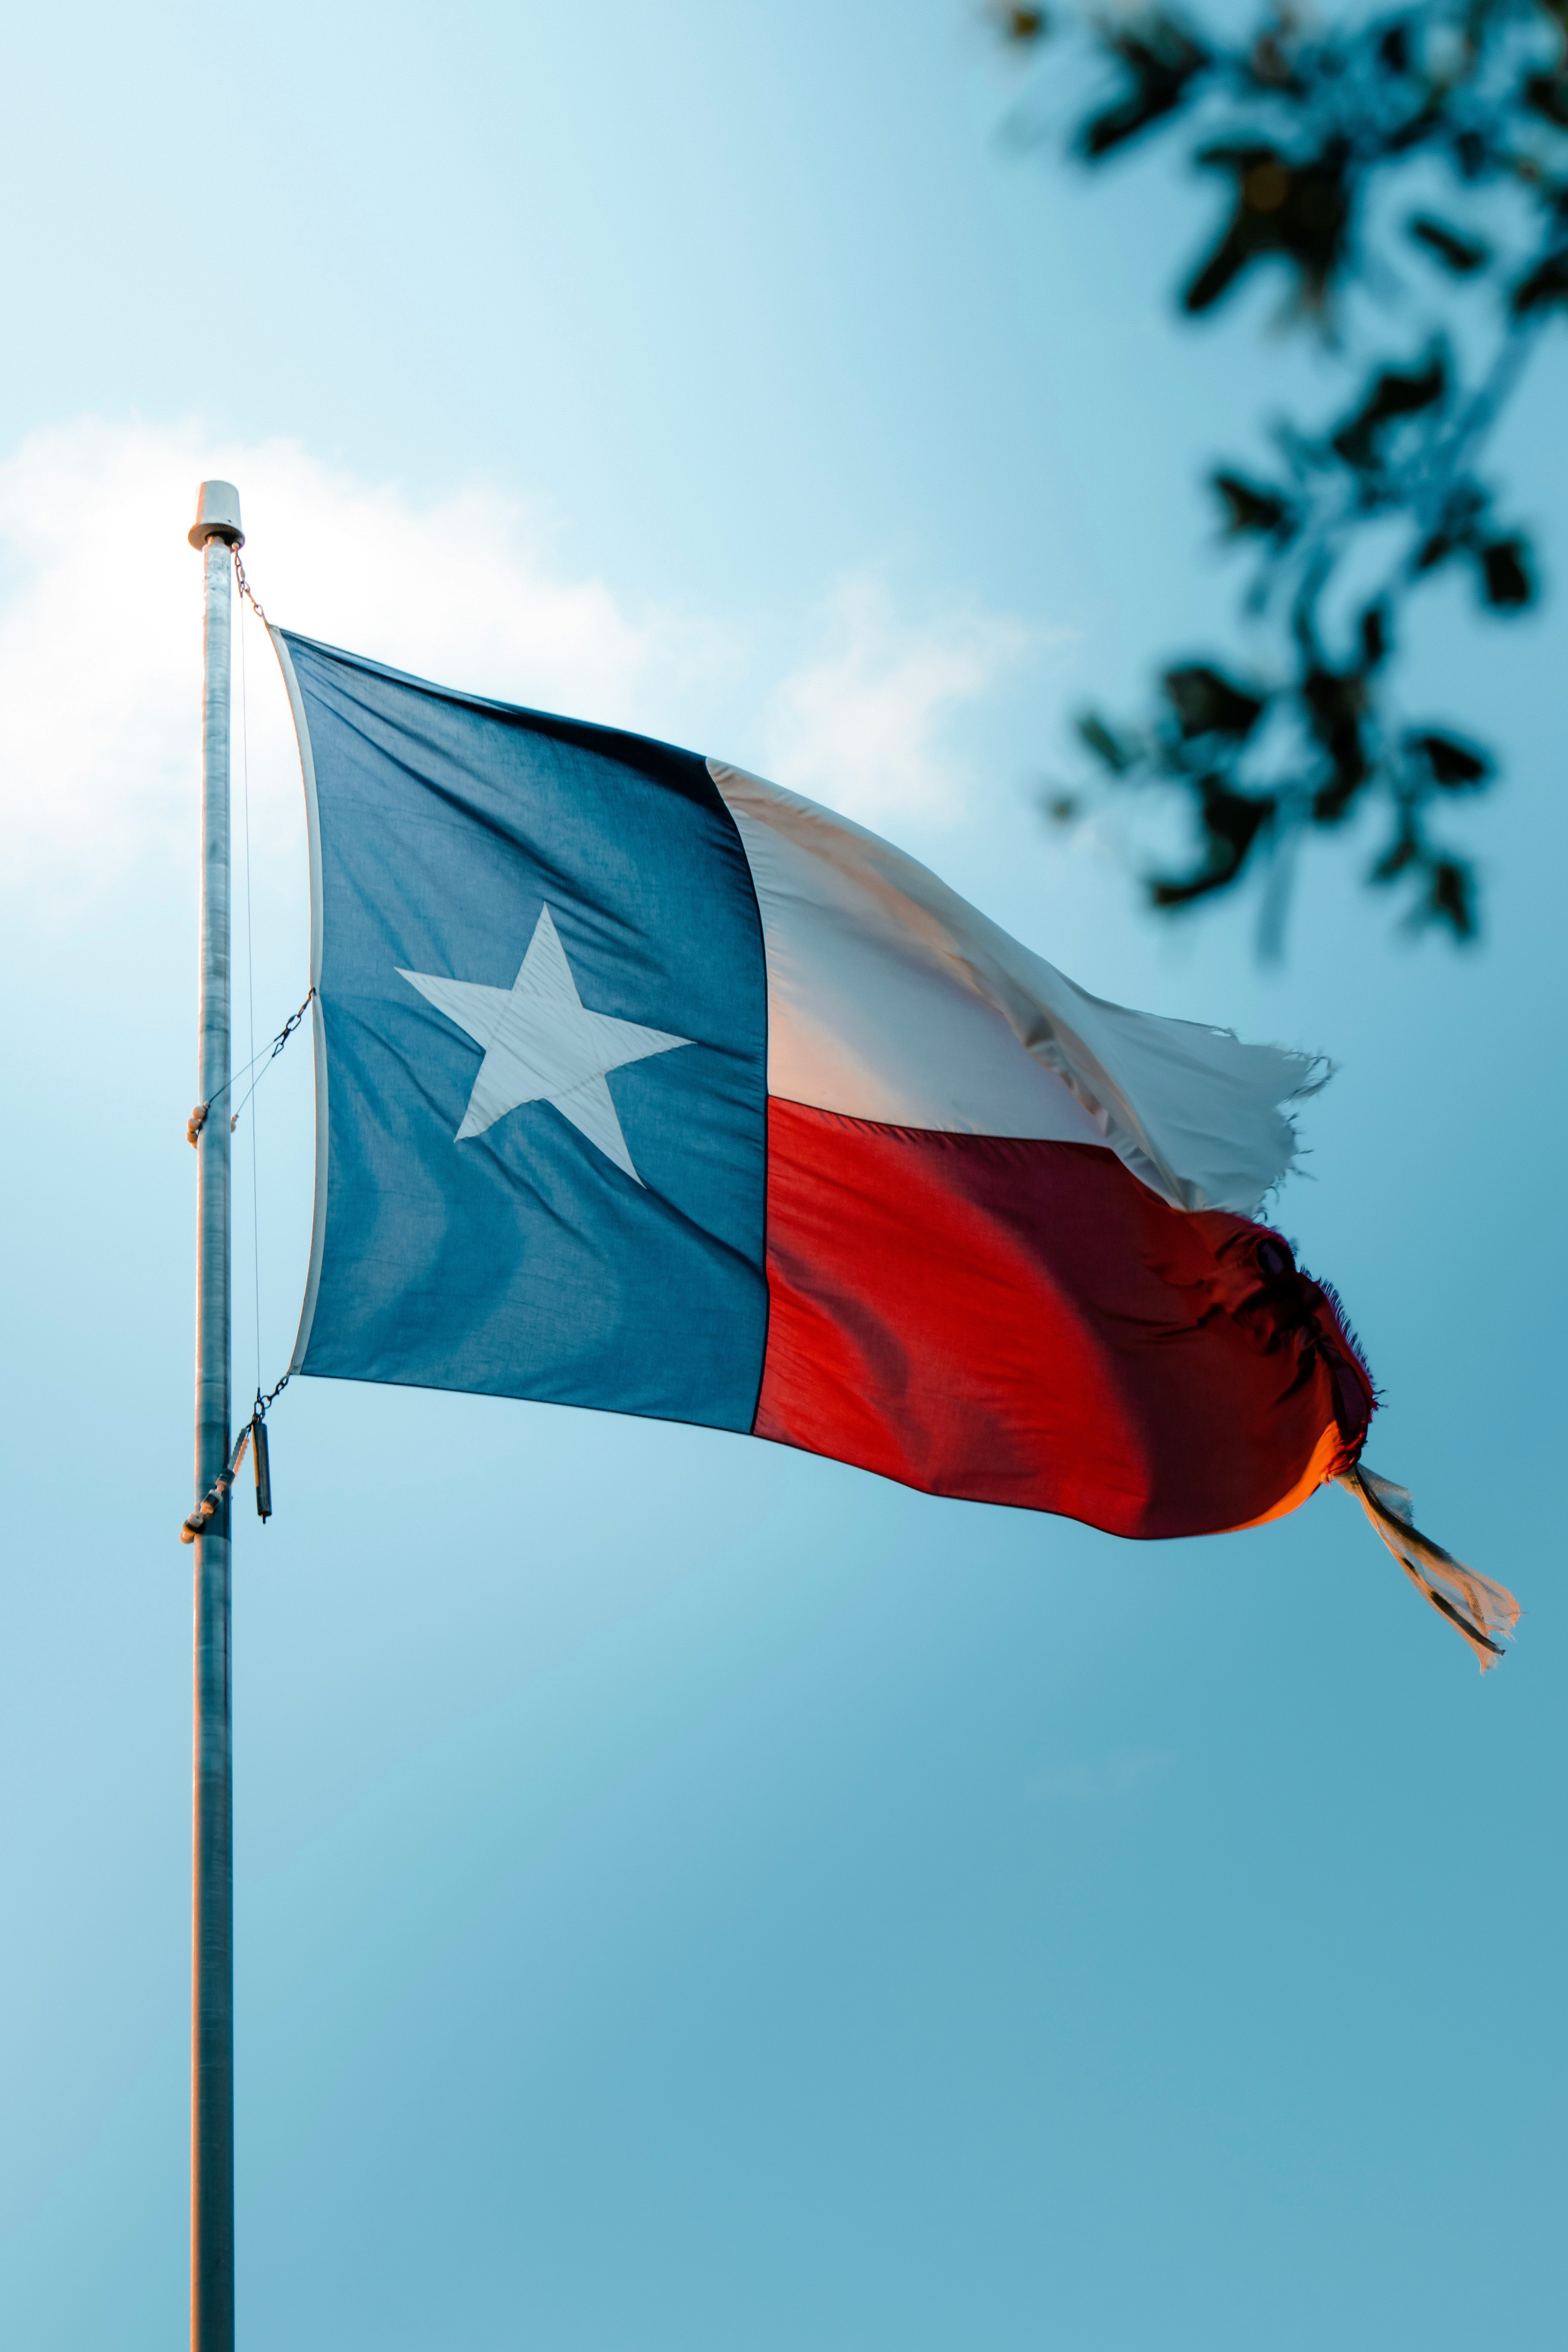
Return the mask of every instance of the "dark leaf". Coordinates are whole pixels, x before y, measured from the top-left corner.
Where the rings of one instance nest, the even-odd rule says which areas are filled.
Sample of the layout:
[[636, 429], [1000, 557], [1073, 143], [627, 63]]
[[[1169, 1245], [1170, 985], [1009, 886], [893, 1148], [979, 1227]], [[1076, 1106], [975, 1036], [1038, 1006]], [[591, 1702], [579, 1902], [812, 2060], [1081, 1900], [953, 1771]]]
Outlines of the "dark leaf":
[[1568, 68], [1559, 68], [1555, 72], [1538, 74], [1526, 80], [1523, 94], [1526, 104], [1549, 121], [1561, 128], [1568, 128]]
[[1390, 652], [1391, 637], [1387, 607], [1380, 601], [1367, 607], [1363, 614], [1360, 625], [1363, 670], [1369, 672], [1381, 667]]
[[1168, 670], [1162, 683], [1177, 716], [1183, 735], [1188, 739], [1215, 733], [1239, 740], [1247, 737], [1267, 706], [1267, 698], [1247, 692], [1210, 666], [1188, 665]]
[[1315, 159], [1298, 164], [1269, 145], [1216, 146], [1199, 152], [1199, 163], [1230, 172], [1237, 182], [1234, 211], [1221, 240], [1183, 293], [1184, 307], [1194, 315], [1212, 307], [1251, 263], [1268, 255], [1283, 257], [1297, 269], [1307, 304], [1321, 309], [1334, 275], [1345, 258], [1351, 208], [1346, 148], [1336, 139]]
[[1432, 571], [1460, 549], [1475, 551], [1480, 543], [1481, 526], [1488, 505], [1488, 495], [1475, 480], [1463, 478], [1452, 485], [1446, 495], [1436, 528], [1420, 549], [1415, 561], [1417, 572]]
[[1518, 610], [1532, 603], [1535, 592], [1529, 544], [1521, 536], [1516, 535], [1489, 542], [1479, 551], [1483, 593], [1487, 603], [1497, 610]]
[[1387, 849], [1371, 869], [1369, 879], [1377, 884], [1385, 885], [1394, 881], [1421, 856], [1421, 845], [1418, 838], [1409, 825], [1403, 824]]
[[1237, 879], [1258, 836], [1276, 814], [1277, 803], [1272, 797], [1255, 798], [1230, 791], [1215, 776], [1203, 779], [1199, 815], [1205, 836], [1205, 860], [1195, 872], [1184, 877], [1155, 877], [1149, 885], [1151, 902], [1158, 908], [1170, 911], [1223, 888]]
[[1392, 156], [1405, 154], [1429, 140], [1444, 122], [1442, 96], [1433, 96], [1423, 102], [1405, 122], [1385, 133], [1384, 142], [1387, 153]]
[[1443, 401], [1448, 382], [1446, 360], [1439, 352], [1419, 372], [1384, 371], [1375, 378], [1372, 390], [1355, 415], [1333, 435], [1331, 446], [1347, 463], [1361, 469], [1378, 462], [1380, 436], [1385, 428], [1401, 417], [1417, 414]]
[[1478, 130], [1467, 127], [1458, 131], [1451, 142], [1456, 165], [1462, 178], [1471, 182], [1479, 180], [1485, 173], [1489, 158], [1486, 141]]
[[1468, 236], [1429, 215], [1415, 216], [1406, 224], [1408, 234], [1423, 245], [1458, 276], [1472, 275], [1486, 267], [1491, 257], [1490, 247], [1481, 239]]
[[1522, 316], [1554, 304], [1568, 302], [1568, 244], [1550, 255], [1515, 288], [1510, 304], [1516, 315]]
[[1366, 779], [1367, 766], [1358, 742], [1355, 752], [1342, 764], [1338, 764], [1331, 781], [1315, 792], [1312, 802], [1313, 823], [1325, 825], [1337, 825], [1346, 817]]
[[1091, 713], [1081, 717], [1077, 723], [1079, 737], [1089, 750], [1116, 775], [1123, 775], [1138, 763], [1140, 755], [1137, 748], [1118, 738], [1099, 717]]
[[1209, 51], [1173, 17], [1156, 14], [1131, 28], [1107, 35], [1106, 45], [1120, 64], [1127, 88], [1121, 98], [1084, 122], [1075, 143], [1088, 160], [1099, 160], [1158, 121], [1173, 112], [1185, 101], [1191, 84], [1212, 62]]
[[1428, 892], [1414, 917], [1418, 929], [1435, 922], [1447, 926], [1457, 941], [1468, 942], [1477, 935], [1474, 877], [1470, 867], [1456, 860], [1436, 860], [1432, 866]]
[[1226, 508], [1225, 526], [1229, 536], [1254, 534], [1288, 538], [1293, 526], [1293, 509], [1287, 499], [1228, 472], [1216, 472], [1211, 479]]
[[1388, 26], [1378, 39], [1376, 52], [1380, 64], [1392, 74], [1403, 76], [1409, 72], [1412, 56], [1409, 24], [1400, 19]]
[[1363, 679], [1357, 672], [1340, 674], [1320, 667], [1310, 670], [1302, 682], [1300, 690], [1310, 730], [1331, 761], [1331, 777], [1314, 795], [1312, 811], [1315, 823], [1335, 824], [1344, 818], [1370, 772], [1361, 729], [1368, 694]]
[[1345, 727], [1358, 724], [1366, 708], [1366, 689], [1358, 673], [1339, 674], [1320, 667], [1310, 670], [1302, 682], [1301, 691], [1313, 733], [1327, 744]]
[[1492, 764], [1485, 753], [1451, 737], [1436, 731], [1406, 736], [1405, 749], [1424, 759], [1436, 785], [1447, 790], [1475, 789], [1490, 780]]

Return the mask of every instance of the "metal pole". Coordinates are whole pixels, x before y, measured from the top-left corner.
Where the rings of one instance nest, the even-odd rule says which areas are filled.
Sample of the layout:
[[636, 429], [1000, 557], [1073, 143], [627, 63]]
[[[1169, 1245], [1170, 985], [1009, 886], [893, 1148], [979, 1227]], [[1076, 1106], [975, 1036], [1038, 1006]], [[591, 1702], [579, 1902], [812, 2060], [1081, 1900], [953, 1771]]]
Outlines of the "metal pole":
[[[233, 2145], [233, 1942], [229, 1497], [226, 1495], [195, 1543], [191, 2300], [191, 2352], [233, 2352], [235, 2337]], [[198, 1134], [195, 1492], [198, 1502], [224, 1473], [229, 1455], [231, 1320], [230, 1248], [230, 655], [232, 549], [241, 542], [238, 498], [232, 485], [204, 482], [190, 542], [203, 552], [205, 583], [199, 1060], [200, 1102], [211, 1107]]]

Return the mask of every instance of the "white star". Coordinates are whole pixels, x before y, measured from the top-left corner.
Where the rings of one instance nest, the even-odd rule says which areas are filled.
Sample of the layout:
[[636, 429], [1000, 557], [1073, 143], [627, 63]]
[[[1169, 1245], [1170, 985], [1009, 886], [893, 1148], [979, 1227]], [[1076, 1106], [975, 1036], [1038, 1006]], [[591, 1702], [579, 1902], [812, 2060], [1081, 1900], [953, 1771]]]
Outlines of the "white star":
[[475, 1138], [519, 1105], [540, 1100], [551, 1103], [601, 1151], [640, 1185], [606, 1082], [607, 1071], [689, 1044], [690, 1040], [584, 1009], [548, 905], [543, 907], [521, 969], [510, 991], [398, 969], [401, 975], [485, 1050], [456, 1141]]

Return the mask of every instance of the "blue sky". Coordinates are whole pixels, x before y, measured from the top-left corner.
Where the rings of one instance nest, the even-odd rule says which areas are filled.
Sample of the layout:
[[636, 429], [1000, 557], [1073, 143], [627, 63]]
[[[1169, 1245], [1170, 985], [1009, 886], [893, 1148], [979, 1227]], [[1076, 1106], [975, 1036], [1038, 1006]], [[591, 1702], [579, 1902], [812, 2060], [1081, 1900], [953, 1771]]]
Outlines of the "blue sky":
[[[0, 2315], [7, 2339], [48, 2352], [166, 2346], [184, 2326], [190, 1559], [174, 1538], [189, 1490], [198, 566], [183, 536], [203, 473], [239, 481], [255, 583], [276, 618], [454, 683], [630, 724], [775, 773], [885, 829], [1098, 992], [1327, 1051], [1338, 1065], [1279, 1221], [1343, 1293], [1387, 1396], [1369, 1458], [1415, 1488], [1423, 1525], [1521, 1592], [1523, 1638], [1486, 1684], [1337, 1493], [1254, 1535], [1159, 1548], [914, 1495], [747, 1441], [540, 1408], [299, 1382], [275, 1414], [276, 1520], [237, 1541], [239, 2296], [243, 2342], [383, 2352], [531, 2345], [554, 2352], [1253, 2352], [1555, 2346], [1563, 2305], [1561, 1263], [1563, 604], [1500, 632], [1437, 597], [1412, 664], [1412, 702], [1504, 744], [1509, 782], [1467, 824], [1489, 885], [1488, 942], [1469, 957], [1397, 940], [1342, 851], [1310, 861], [1285, 968], [1258, 971], [1243, 913], [1172, 936], [1138, 916], [1112, 842], [1048, 838], [1031, 806], [1080, 699], [1133, 700], [1147, 665], [1229, 612], [1194, 479], [1275, 404], [1327, 396], [1312, 359], [1260, 336], [1266, 289], [1213, 331], [1178, 336], [1165, 298], [1205, 220], [1206, 192], [1140, 166], [1090, 187], [998, 142], [1012, 88], [963, 3], [644, 7], [58, 11], [13, 31], [0, 171], [11, 235], [0, 415], [0, 771], [6, 1319], [0, 1748], [8, 1930], [0, 1949]], [[269, 1035], [306, 987], [299, 787], [269, 655], [247, 648], [256, 1029]], [[294, 1048], [257, 1098], [262, 1375], [287, 1360], [309, 1223], [309, 1057]], [[1502, 460], [1561, 579], [1568, 530], [1559, 347], [1517, 409]], [[237, 1387], [255, 1376], [248, 1134], [237, 1141]]]

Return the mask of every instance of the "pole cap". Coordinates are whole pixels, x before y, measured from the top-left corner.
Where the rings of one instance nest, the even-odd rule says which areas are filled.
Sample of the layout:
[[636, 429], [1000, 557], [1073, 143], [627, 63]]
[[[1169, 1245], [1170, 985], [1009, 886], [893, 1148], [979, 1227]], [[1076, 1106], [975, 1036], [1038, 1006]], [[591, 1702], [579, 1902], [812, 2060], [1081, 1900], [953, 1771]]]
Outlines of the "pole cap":
[[188, 534], [190, 544], [200, 551], [210, 538], [219, 537], [231, 546], [243, 545], [245, 535], [240, 524], [240, 506], [238, 491], [233, 484], [221, 480], [207, 480], [200, 486], [196, 519]]

